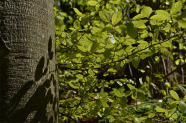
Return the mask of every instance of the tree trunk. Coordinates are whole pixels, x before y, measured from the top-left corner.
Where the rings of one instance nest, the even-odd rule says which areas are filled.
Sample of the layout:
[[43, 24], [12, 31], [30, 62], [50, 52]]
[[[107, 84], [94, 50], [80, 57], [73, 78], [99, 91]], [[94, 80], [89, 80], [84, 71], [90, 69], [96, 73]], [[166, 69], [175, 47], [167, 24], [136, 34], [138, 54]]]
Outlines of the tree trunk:
[[58, 121], [57, 110], [58, 112], [58, 90], [57, 67], [55, 47], [55, 28], [53, 13], [53, 0], [1, 0], [0, 3], [0, 123], [27, 123], [31, 122], [36, 123], [57, 123]]

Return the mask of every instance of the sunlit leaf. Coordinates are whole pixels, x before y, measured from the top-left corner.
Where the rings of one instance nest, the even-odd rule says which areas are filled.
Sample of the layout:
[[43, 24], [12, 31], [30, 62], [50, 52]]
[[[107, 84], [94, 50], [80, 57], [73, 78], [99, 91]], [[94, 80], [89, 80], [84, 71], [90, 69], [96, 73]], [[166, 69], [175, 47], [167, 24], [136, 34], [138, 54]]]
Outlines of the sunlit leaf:
[[74, 27], [77, 29], [81, 29], [80, 23], [77, 19], [74, 23]]
[[139, 20], [135, 21], [132, 21], [132, 22], [135, 28], [136, 27], [137, 28], [143, 25], [147, 22], [149, 21], [147, 20]]
[[91, 76], [94, 76], [95, 74], [92, 69], [89, 69], [88, 72]]
[[174, 99], [179, 100], [179, 96], [178, 95], [175, 91], [171, 90], [170, 89], [170, 94]]
[[82, 51], [82, 52], [86, 52], [88, 50], [84, 47], [79, 45], [77, 45], [78, 49]]
[[83, 75], [79, 74], [78, 74], [75, 76], [79, 79], [83, 79]]
[[80, 17], [82, 14], [77, 8], [73, 8], [77, 15], [78, 14]]
[[157, 107], [154, 109], [158, 112], [166, 112], [168, 110], [158, 107]]
[[152, 15], [150, 19], [162, 21], [165, 20], [169, 20], [170, 18], [170, 14], [164, 10], [157, 10], [156, 13], [157, 14], [153, 16]]
[[122, 25], [118, 26], [114, 27], [114, 28], [117, 32], [122, 33], [122, 34], [126, 32], [126, 26]]
[[106, 71], [109, 72], [117, 72], [115, 69], [111, 68], [110, 68]]
[[173, 15], [180, 11], [181, 11], [182, 7], [182, 3], [179, 1], [175, 3], [174, 3], [170, 11], [170, 14]]
[[118, 97], [122, 97], [126, 95], [125, 94], [120, 92], [119, 90], [114, 89], [114, 95]]
[[123, 12], [119, 11], [115, 13], [114, 14], [112, 17], [112, 25], [115, 25], [121, 21], [122, 17], [122, 13]]
[[155, 115], [155, 113], [150, 113], [149, 115], [148, 113], [148, 118], [153, 118]]
[[185, 21], [183, 20], [178, 20], [178, 23], [180, 27], [185, 28], [186, 28], [186, 19]]
[[185, 102], [181, 101], [180, 100], [179, 107], [179, 108], [182, 113], [186, 112], [186, 106]]
[[111, 0], [108, 2], [115, 4], [119, 4], [121, 0]]
[[91, 29], [91, 33], [94, 35], [99, 35], [101, 33], [102, 29], [97, 27], [92, 27]]
[[128, 86], [130, 90], [135, 90], [136, 89], [133, 85], [129, 84], [126, 85]]
[[146, 17], [142, 14], [139, 14], [135, 16], [134, 15], [133, 19], [139, 19], [144, 18]]
[[91, 1], [86, 2], [89, 4], [87, 5], [95, 6], [99, 3], [96, 1], [91, 0]]
[[79, 86], [72, 82], [67, 83], [73, 88], [76, 89], [80, 88], [79, 87]]
[[132, 18], [135, 19], [139, 19], [147, 17], [148, 18], [152, 12], [152, 8], [151, 7], [147, 7], [145, 6], [142, 10], [140, 14], [139, 14]]
[[100, 100], [102, 104], [103, 107], [109, 107], [109, 105], [107, 103], [107, 99], [103, 98], [100, 99]]
[[141, 14], [145, 17], [149, 17], [152, 12], [152, 8], [150, 7], [146, 7], [146, 6], [142, 9]]
[[106, 22], [110, 22], [109, 14], [107, 12], [103, 11], [99, 11], [99, 16], [102, 20]]

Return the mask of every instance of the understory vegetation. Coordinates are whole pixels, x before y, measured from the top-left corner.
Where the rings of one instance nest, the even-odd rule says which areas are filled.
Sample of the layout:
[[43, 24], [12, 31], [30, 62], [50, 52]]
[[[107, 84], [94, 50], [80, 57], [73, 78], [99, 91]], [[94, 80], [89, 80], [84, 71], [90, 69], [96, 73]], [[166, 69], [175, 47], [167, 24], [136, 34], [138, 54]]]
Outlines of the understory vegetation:
[[186, 0], [56, 0], [54, 10], [55, 10], [56, 36], [59, 77], [59, 100], [59, 120], [63, 123], [74, 123], [78, 122], [83, 123], [134, 123], [186, 123], [186, 91], [185, 87], [186, 79], [186, 6]]

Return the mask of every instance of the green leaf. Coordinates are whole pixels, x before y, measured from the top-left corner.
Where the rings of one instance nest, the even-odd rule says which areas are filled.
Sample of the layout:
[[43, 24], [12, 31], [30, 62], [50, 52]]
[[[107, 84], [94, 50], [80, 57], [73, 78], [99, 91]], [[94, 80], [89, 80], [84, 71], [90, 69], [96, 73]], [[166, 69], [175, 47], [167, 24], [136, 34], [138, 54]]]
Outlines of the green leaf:
[[109, 14], [107, 12], [103, 11], [99, 11], [99, 15], [102, 20], [106, 22], [110, 22]]
[[89, 69], [88, 72], [91, 76], [94, 76], [95, 74], [92, 69]]
[[99, 3], [96, 1], [88, 1], [88, 3], [87, 1], [88, 5], [95, 6]]
[[148, 18], [152, 12], [152, 8], [150, 7], [144, 7], [141, 12], [141, 13], [143, 16]]
[[166, 112], [168, 110], [158, 107], [157, 107], [154, 109], [158, 112]]
[[132, 21], [132, 22], [135, 28], [136, 27], [137, 28], [143, 25], [147, 22], [149, 21], [147, 20], [139, 20], [135, 21]]
[[99, 45], [100, 44], [96, 41], [94, 41], [91, 47], [90, 53], [91, 52], [95, 52]]
[[102, 104], [103, 107], [109, 107], [109, 105], [107, 103], [107, 99], [103, 98], [100, 99], [100, 100]]
[[137, 90], [136, 89], [133, 85], [129, 84], [127, 84], [127, 85], [131, 91], [133, 90]]
[[101, 97], [107, 97], [108, 95], [108, 93], [106, 92], [101, 92]]
[[111, 0], [108, 2], [115, 4], [119, 4], [121, 0]]
[[178, 116], [175, 112], [171, 117], [171, 118], [176, 119], [178, 118]]
[[68, 82], [68, 83], [71, 87], [75, 89], [79, 89], [79, 86], [77, 85], [73, 82]]
[[149, 115], [148, 113], [148, 118], [153, 118], [155, 115], [155, 113], [150, 113]]
[[171, 19], [170, 18], [170, 14], [164, 10], [157, 10], [156, 13], [156, 15], [152, 16], [150, 19], [162, 21]]
[[110, 49], [106, 49], [103, 54], [105, 58], [109, 58], [111, 54], [111, 50]]
[[133, 19], [139, 19], [147, 17], [148, 18], [152, 12], [152, 8], [150, 7], [144, 7], [141, 12], [141, 13], [133, 17]]
[[140, 58], [136, 57], [134, 59], [133, 57], [132, 64], [136, 69], [137, 69], [140, 62]]
[[97, 100], [96, 101], [96, 106], [99, 108], [101, 108], [102, 104], [100, 99], [99, 99]]
[[86, 49], [85, 48], [85, 47], [78, 45], [77, 44], [78, 49], [82, 51], [82, 52], [86, 52], [88, 50]]
[[145, 16], [141, 14], [139, 14], [133, 17], [134, 20], [137, 19], [145, 18]]
[[137, 99], [139, 99], [139, 101], [144, 101], [145, 99], [145, 92], [141, 90], [137, 90]]
[[138, 31], [136, 27], [135, 29], [133, 22], [132, 24], [131, 22], [127, 24], [127, 34], [132, 38], [136, 38], [138, 34]]
[[109, 115], [110, 111], [111, 113], [111, 108], [107, 107], [106, 109], [105, 107], [104, 115]]
[[186, 104], [182, 101], [180, 101], [179, 106], [179, 108], [182, 113], [186, 112]]
[[[112, 44], [108, 44], [104, 47], [107, 49], [111, 49], [115, 46]], [[112, 43], [113, 39], [110, 38]]]
[[126, 26], [122, 25], [118, 26], [114, 27], [114, 28], [118, 33], [122, 33], [122, 34], [126, 32]]
[[185, 21], [183, 20], [178, 20], [178, 23], [180, 27], [185, 28], [186, 28], [186, 19]]
[[122, 17], [122, 13], [123, 12], [119, 11], [115, 13], [114, 14], [112, 17], [112, 25], [115, 25], [121, 21]]
[[156, 30], [153, 36], [153, 39], [151, 39], [155, 42], [156, 42], [159, 36], [159, 32], [160, 31]]
[[79, 74], [78, 74], [75, 76], [79, 79], [83, 79], [83, 75]]
[[119, 90], [114, 89], [114, 95], [118, 97], [122, 97], [126, 95], [125, 94], [120, 92]]
[[112, 68], [110, 68], [106, 71], [109, 72], [116, 72], [118, 71]]
[[81, 18], [81, 24], [84, 25], [88, 24], [89, 20], [90, 19], [86, 16], [85, 16]]
[[124, 95], [120, 100], [120, 104], [122, 108], [126, 107], [127, 105], [127, 99]]
[[[129, 38], [126, 40], [125, 41], [123, 44], [127, 45], [131, 45], [136, 43], [136, 40], [131, 38]], [[133, 46], [129, 47], [130, 49], [131, 50], [132, 50], [131, 47]], [[128, 48], [128, 47], [127, 46], [127, 48]], [[126, 51], [127, 51], [127, 50], [126, 49]]]
[[170, 14], [173, 15], [180, 11], [181, 11], [182, 7], [182, 3], [179, 1], [175, 3], [174, 3], [170, 11]]
[[170, 89], [170, 94], [174, 99], [179, 100], [179, 96], [178, 95], [175, 91], [171, 90]]
[[136, 9], [136, 13], [139, 13], [140, 9], [140, 5], [137, 5]]
[[102, 30], [101, 28], [96, 27], [92, 27], [91, 29], [91, 33], [94, 35], [100, 35], [100, 34]]
[[107, 123], [111, 123], [115, 121], [115, 119], [112, 115], [108, 115], [110, 116], [107, 116], [109, 120], [109, 122]]
[[175, 110], [177, 108], [177, 104], [173, 102], [173, 103], [170, 104], [169, 110]]
[[138, 92], [134, 91], [132, 93], [132, 99], [136, 100], [137, 98], [137, 93]]
[[77, 20], [75, 20], [74, 23], [74, 27], [77, 29], [81, 29], [80, 22]]
[[73, 8], [76, 14], [78, 14], [80, 16], [84, 15], [76, 8]]
[[138, 46], [139, 50], [142, 49], [146, 48], [148, 46], [148, 42], [146, 41], [141, 41], [143, 40], [137, 42], [140, 44]]

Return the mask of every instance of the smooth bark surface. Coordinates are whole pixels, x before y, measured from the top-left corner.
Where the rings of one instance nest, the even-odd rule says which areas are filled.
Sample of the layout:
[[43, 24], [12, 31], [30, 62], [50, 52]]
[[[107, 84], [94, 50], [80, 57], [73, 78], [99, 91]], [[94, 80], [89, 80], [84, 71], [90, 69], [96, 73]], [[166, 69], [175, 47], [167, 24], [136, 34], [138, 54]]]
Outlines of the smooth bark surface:
[[55, 47], [55, 26], [54, 22], [53, 9], [53, 0], [1, 0], [0, 3], [0, 123], [27, 123], [31, 122], [36, 123], [38, 122], [43, 123], [57, 123], [58, 121], [57, 115], [58, 105], [58, 88], [57, 71], [57, 67]]

